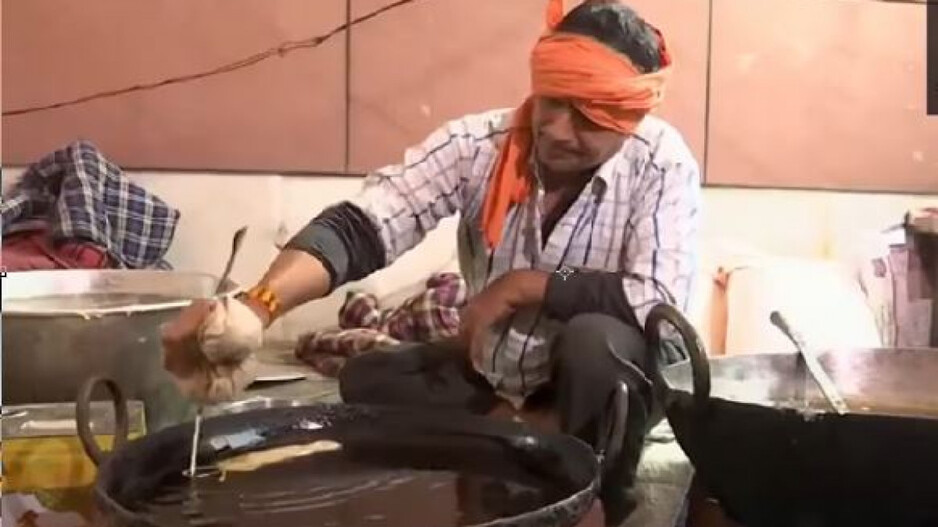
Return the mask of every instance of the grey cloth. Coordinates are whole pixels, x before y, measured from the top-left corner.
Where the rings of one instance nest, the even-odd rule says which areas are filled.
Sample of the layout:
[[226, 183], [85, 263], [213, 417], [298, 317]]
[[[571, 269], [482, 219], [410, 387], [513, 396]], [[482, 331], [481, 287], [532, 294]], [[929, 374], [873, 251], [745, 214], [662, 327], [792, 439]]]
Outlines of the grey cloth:
[[623, 273], [585, 270], [574, 271], [567, 267], [563, 271], [553, 273], [549, 279], [544, 301], [544, 310], [546, 315], [556, 320], [566, 321], [577, 315], [585, 313], [602, 313], [613, 317], [635, 327], [640, 327], [634, 311], [626, 296], [625, 290], [621, 286]]
[[319, 259], [330, 275], [330, 291], [348, 282], [359, 280], [380, 269], [385, 267], [385, 251], [376, 227], [362, 210], [350, 203], [344, 202], [326, 209], [315, 218], [289, 241], [285, 248], [306, 252]]
[[[562, 430], [596, 447], [606, 421], [611, 399], [623, 382], [628, 388], [628, 417], [625, 440], [619, 459], [611, 459], [605, 468], [601, 496], [608, 525], [619, 525], [637, 505], [634, 489], [637, 468], [646, 434], [651, 425], [652, 392], [650, 383], [643, 372], [652, 362], [643, 336], [639, 330], [618, 319], [602, 314], [584, 314], [573, 317], [559, 334], [552, 348], [554, 364], [553, 381], [527, 401], [529, 405], [552, 404], [559, 414]], [[492, 410], [499, 400], [490, 385], [470, 367], [464, 351], [453, 345], [420, 344], [403, 347], [392, 353], [376, 353], [359, 356], [348, 361], [339, 376], [342, 400], [348, 403], [441, 407], [484, 414]]]

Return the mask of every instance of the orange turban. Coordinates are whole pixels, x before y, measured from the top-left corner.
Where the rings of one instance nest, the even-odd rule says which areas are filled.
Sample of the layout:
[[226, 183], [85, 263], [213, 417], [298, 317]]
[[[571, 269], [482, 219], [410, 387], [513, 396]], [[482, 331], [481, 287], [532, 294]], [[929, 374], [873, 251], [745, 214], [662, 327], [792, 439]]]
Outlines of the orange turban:
[[[547, 17], [548, 33], [539, 39], [531, 54], [532, 95], [569, 100], [584, 116], [600, 127], [630, 135], [646, 114], [660, 104], [671, 66], [664, 40], [659, 33], [662, 68], [652, 73], [642, 74], [626, 56], [590, 37], [554, 31], [564, 17], [563, 0], [548, 0]], [[524, 202], [530, 192], [529, 163], [532, 145], [533, 96], [529, 96], [515, 112], [512, 127], [499, 153], [483, 206], [482, 227], [487, 245], [493, 249], [499, 242], [510, 207]]]

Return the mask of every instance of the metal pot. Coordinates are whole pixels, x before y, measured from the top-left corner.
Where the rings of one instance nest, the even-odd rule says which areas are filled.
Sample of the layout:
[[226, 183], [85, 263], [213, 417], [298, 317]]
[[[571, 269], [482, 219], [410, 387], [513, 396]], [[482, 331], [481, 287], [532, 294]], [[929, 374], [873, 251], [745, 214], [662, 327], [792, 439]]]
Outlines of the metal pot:
[[[181, 396], [171, 378], [162, 367], [160, 326], [173, 318], [194, 299], [213, 297], [218, 278], [205, 274], [159, 271], [115, 270], [58, 270], [9, 273], [3, 281], [3, 345], [2, 373], [4, 404], [31, 404], [75, 401], [80, 385], [91, 376], [105, 376], [115, 380], [128, 397], [144, 403], [148, 431], [154, 431], [189, 420], [193, 413], [192, 405]], [[227, 283], [224, 294], [230, 294], [235, 287]]]

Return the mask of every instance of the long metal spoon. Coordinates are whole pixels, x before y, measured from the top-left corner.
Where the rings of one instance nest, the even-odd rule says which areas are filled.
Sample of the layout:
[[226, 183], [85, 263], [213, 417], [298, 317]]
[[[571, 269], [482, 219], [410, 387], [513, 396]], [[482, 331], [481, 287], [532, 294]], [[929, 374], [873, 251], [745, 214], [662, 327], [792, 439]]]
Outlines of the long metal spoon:
[[790, 339], [805, 362], [811, 375], [820, 388], [824, 396], [837, 413], [841, 415], [848, 413], [849, 408], [845, 401], [840, 395], [833, 381], [828, 375], [813, 352], [808, 352], [802, 338], [790, 325], [784, 317], [777, 310], [770, 314], [770, 321]]
[[[240, 250], [243, 239], [247, 231], [247, 225], [236, 231], [232, 239], [231, 250], [223, 272], [217, 284], [215, 292], [216, 297], [222, 293], [232, 270], [236, 257]], [[196, 477], [198, 447], [200, 440], [204, 406], [200, 404], [197, 409], [194, 425], [191, 447], [189, 466], [187, 474], [191, 479]]]

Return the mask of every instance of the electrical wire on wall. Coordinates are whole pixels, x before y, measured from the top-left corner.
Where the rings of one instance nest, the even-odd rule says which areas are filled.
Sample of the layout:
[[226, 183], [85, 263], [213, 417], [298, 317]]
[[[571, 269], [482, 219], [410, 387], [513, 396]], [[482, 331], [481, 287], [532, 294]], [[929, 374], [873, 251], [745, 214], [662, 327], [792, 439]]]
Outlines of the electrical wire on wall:
[[315, 48], [337, 35], [353, 27], [401, 6], [415, 2], [417, 0], [398, 0], [387, 5], [349, 21], [321, 35], [298, 41], [285, 41], [274, 47], [230, 63], [197, 73], [168, 78], [163, 80], [95, 93], [70, 100], [38, 106], [15, 109], [1, 112], [3, 117], [17, 116], [77, 105], [96, 100], [120, 96], [131, 93], [151, 90], [171, 85], [186, 83], [205, 78], [232, 72], [249, 67], [274, 57], [283, 57], [297, 50]]
[[[119, 96], [135, 92], [147, 91], [171, 85], [180, 84], [227, 73], [249, 67], [274, 57], [282, 57], [297, 50], [314, 48], [342, 32], [394, 9], [413, 2], [417, 0], [398, 0], [371, 12], [351, 20], [322, 35], [298, 41], [286, 41], [276, 46], [234, 62], [201, 72], [128, 87], [100, 92], [65, 101], [37, 106], [15, 109], [1, 112], [3, 117], [11, 117], [45, 111], [82, 104], [90, 101]], [[876, 2], [925, 5], [933, 0], [872, 0]]]

